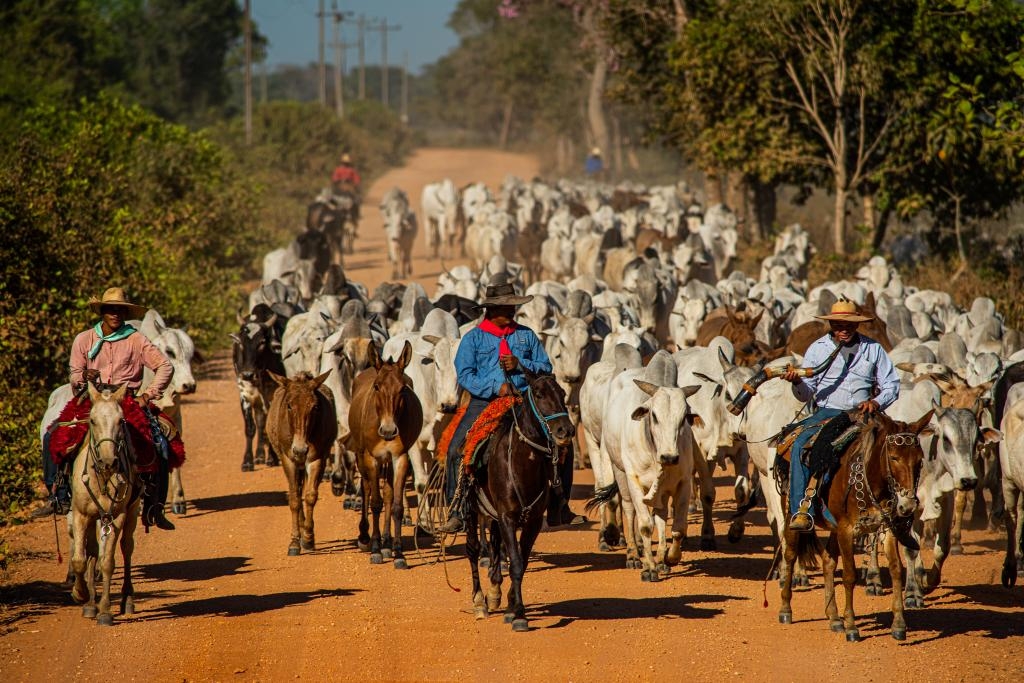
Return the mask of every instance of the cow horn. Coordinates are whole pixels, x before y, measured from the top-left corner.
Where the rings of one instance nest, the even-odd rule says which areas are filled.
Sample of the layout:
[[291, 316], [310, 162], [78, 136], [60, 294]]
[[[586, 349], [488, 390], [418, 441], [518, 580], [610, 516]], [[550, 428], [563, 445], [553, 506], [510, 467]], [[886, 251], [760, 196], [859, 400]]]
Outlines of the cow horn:
[[634, 378], [634, 382], [637, 387], [649, 396], [653, 396], [659, 388], [658, 385], [642, 380], [638, 378]]
[[278, 319], [278, 314], [275, 313], [263, 323], [263, 324], [269, 328], [271, 328], [275, 326]]
[[236, 310], [236, 321], [237, 321], [239, 325], [243, 325], [247, 322], [245, 318], [241, 315], [240, 310]]

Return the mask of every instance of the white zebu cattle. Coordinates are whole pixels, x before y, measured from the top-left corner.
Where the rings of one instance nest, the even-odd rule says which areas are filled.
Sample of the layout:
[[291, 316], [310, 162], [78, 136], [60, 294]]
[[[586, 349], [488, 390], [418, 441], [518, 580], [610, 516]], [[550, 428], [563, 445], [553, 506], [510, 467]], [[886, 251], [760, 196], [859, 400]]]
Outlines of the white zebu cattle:
[[311, 376], [315, 376], [319, 367], [321, 354], [325, 340], [334, 332], [335, 327], [321, 311], [311, 311], [295, 315], [288, 320], [281, 341], [281, 355], [287, 377], [292, 378], [303, 372], [308, 372]]
[[[659, 581], [681, 558], [681, 543], [686, 536], [690, 486], [694, 463], [691, 423], [697, 419], [688, 409], [687, 399], [699, 390], [697, 386], [682, 388], [658, 385], [642, 379], [643, 371], [625, 370], [612, 380], [609, 397], [604, 414], [601, 447], [611, 462], [616, 484], [597, 493], [594, 501], [607, 500], [617, 489], [622, 498], [627, 549], [627, 568], [641, 568], [642, 581]], [[666, 523], [670, 513], [670, 499], [672, 520], [672, 543], [669, 549], [666, 534]], [[639, 531], [643, 544], [643, 560], [639, 561], [634, 528]], [[658, 542], [657, 559], [652, 552], [656, 533]]]
[[384, 213], [384, 225], [388, 248], [388, 259], [392, 266], [392, 277], [396, 279], [409, 277], [412, 273], [412, 251], [418, 228], [416, 217], [412, 211], [407, 210], [403, 212]]
[[507, 261], [516, 257], [517, 239], [517, 232], [514, 220], [509, 214], [499, 210], [488, 212], [483, 210], [476, 216], [481, 220], [474, 220], [467, 229], [465, 244], [466, 255], [473, 261], [475, 269], [480, 272], [494, 256], [503, 256]]
[[471, 300], [477, 300], [480, 293], [479, 283], [473, 272], [468, 266], [460, 265], [444, 270], [438, 277], [434, 301], [446, 294], [451, 294]]
[[[263, 273], [261, 281], [261, 285], [268, 285], [278, 280], [287, 285], [294, 287], [298, 290], [300, 301], [307, 305], [313, 298], [317, 289], [318, 278], [313, 259], [300, 259], [295, 252], [290, 249], [278, 249], [268, 253], [264, 258]], [[250, 300], [250, 310], [255, 304]]]
[[1007, 536], [1006, 549], [1001, 579], [1004, 586], [1009, 587], [1015, 585], [1018, 579], [1024, 579], [1024, 392], [1020, 391], [1020, 385], [1014, 385], [1007, 398], [1007, 408], [1001, 424], [1001, 430], [1004, 437], [999, 448], [999, 454], [1002, 473], [1002, 490], [1004, 501], [1006, 532]]
[[421, 198], [421, 213], [428, 247], [435, 259], [440, 255], [446, 257], [453, 256], [450, 252], [456, 229], [456, 223], [459, 211], [459, 194], [453, 182], [447, 178], [442, 181], [424, 186]]
[[573, 240], [567, 236], [559, 235], [551, 235], [541, 243], [540, 259], [543, 277], [554, 280], [563, 282], [568, 280], [575, 274], [576, 248]]

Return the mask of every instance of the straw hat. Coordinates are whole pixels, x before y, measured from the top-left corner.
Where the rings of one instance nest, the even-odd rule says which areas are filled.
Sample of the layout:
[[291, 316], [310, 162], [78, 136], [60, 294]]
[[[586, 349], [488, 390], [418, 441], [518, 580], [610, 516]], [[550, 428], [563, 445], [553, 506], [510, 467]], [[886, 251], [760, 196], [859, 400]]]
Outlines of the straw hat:
[[601, 154], [601, 150], [600, 148], [595, 146], [591, 150], [591, 155], [596, 156], [600, 156]]
[[125, 309], [127, 313], [127, 318], [134, 319], [141, 319], [145, 314], [148, 309], [144, 306], [129, 302], [126, 298], [123, 289], [119, 287], [111, 287], [104, 292], [101, 298], [90, 297], [88, 304], [91, 309], [97, 313], [101, 313], [101, 306], [115, 306]]
[[859, 323], [873, 320], [873, 317], [864, 315], [858, 312], [858, 308], [854, 302], [846, 299], [841, 299], [832, 304], [829, 314], [815, 317], [820, 320], [853, 323]]
[[494, 275], [485, 290], [485, 297], [481, 305], [485, 306], [518, 306], [529, 302], [534, 298], [532, 295], [524, 296], [516, 295], [514, 285], [508, 281], [508, 273], [500, 272]]
[[341, 163], [351, 163], [351, 158], [350, 154], [346, 153], [342, 154], [341, 159], [340, 158]]

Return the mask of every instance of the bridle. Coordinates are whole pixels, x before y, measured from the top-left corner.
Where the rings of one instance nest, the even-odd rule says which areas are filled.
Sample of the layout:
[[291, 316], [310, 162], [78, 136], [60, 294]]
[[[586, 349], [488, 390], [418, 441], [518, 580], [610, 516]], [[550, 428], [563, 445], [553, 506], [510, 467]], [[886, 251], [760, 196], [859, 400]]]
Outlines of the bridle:
[[[104, 540], [108, 536], [113, 525], [113, 516], [112, 511], [115, 505], [122, 503], [127, 497], [131, 482], [126, 477], [131, 471], [131, 466], [134, 459], [127, 430], [127, 421], [122, 417], [120, 421], [118, 438], [104, 437], [96, 439], [91, 428], [88, 433], [89, 466], [97, 475], [101, 483], [100, 493], [110, 501], [109, 507], [105, 509], [90, 485], [89, 468], [84, 468], [80, 479], [86, 491], [100, 512], [101, 535]], [[116, 456], [113, 466], [109, 466], [100, 459], [98, 454], [100, 446], [107, 442], [112, 442]], [[113, 493], [110, 489], [112, 481], [115, 477], [120, 480], [114, 483]]]
[[[867, 520], [868, 502], [879, 509], [886, 527], [891, 528], [896, 524], [893, 510], [896, 498], [915, 498], [914, 492], [903, 487], [893, 476], [889, 456], [892, 447], [920, 444], [918, 434], [910, 432], [899, 433], [886, 435], [883, 445], [882, 456], [886, 484], [891, 495], [878, 501], [867, 482], [863, 454], [859, 454], [850, 464], [850, 475], [859, 511], [860, 520]], [[916, 491], [918, 474], [915, 470], [912, 485]]]

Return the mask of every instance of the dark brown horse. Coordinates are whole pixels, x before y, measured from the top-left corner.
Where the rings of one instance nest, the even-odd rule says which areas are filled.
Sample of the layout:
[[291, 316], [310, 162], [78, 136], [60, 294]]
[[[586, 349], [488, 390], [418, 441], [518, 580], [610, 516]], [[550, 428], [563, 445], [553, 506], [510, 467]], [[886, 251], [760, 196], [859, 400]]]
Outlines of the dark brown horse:
[[[393, 558], [396, 570], [409, 568], [403, 553], [401, 532], [404, 513], [404, 489], [409, 470], [408, 448], [414, 444], [422, 428], [422, 407], [404, 371], [412, 356], [412, 346], [407, 340], [397, 361], [383, 361], [375, 345], [367, 347], [371, 366], [356, 376], [349, 414], [350, 437], [347, 446], [355, 453], [362, 482], [362, 502], [358, 541], [359, 550], [370, 551], [370, 563], [379, 564], [386, 558]], [[386, 506], [390, 512], [390, 522], [386, 524], [382, 539], [379, 516]], [[368, 507], [373, 513], [373, 529], [371, 537], [367, 517]]]
[[[883, 413], [876, 413], [857, 439], [847, 448], [828, 492], [827, 506], [836, 522], [823, 550], [815, 534], [790, 531], [788, 514], [784, 530], [787, 543], [784, 559], [786, 567], [779, 618], [780, 623], [792, 623], [791, 601], [793, 568], [798, 555], [805, 567], [815, 568], [820, 554], [824, 565], [826, 614], [833, 632], [845, 631], [848, 642], [860, 640], [853, 608], [853, 590], [857, 572], [854, 556], [854, 539], [886, 529], [886, 553], [893, 586], [891, 635], [898, 641], [906, 638], [904, 614], [902, 560], [891, 525], [911, 523], [918, 503], [915, 492], [923, 458], [919, 437], [925, 431], [932, 415], [930, 411], [917, 421], [909, 424], [892, 420]], [[842, 555], [842, 576], [846, 599], [844, 617], [840, 619], [836, 604], [834, 578], [838, 558]], [[783, 494], [782, 507], [788, 511], [788, 496]]]
[[[510, 585], [504, 619], [517, 631], [528, 631], [521, 586], [531, 550], [541, 528], [553, 478], [558, 477], [559, 453], [568, 450], [575, 433], [564, 402], [564, 393], [553, 375], [534, 375], [523, 369], [529, 385], [520, 402], [508, 412], [492, 437], [491, 454], [484, 468], [475, 474], [475, 482], [467, 493], [467, 539], [466, 546], [473, 579], [473, 601], [476, 618], [483, 618], [500, 607], [502, 575], [501, 561], [502, 547], [509, 562]], [[480, 582], [478, 561], [482, 545], [477, 530], [480, 515], [491, 520], [489, 534], [490, 555], [489, 574], [491, 586], [485, 599]]]
[[274, 451], [279, 455], [288, 483], [288, 498], [292, 519], [292, 532], [287, 555], [299, 555], [300, 549], [312, 551], [315, 547], [313, 511], [316, 504], [325, 461], [336, 438], [337, 424], [333, 402], [329, 392], [321, 386], [329, 375], [329, 371], [314, 378], [305, 373], [291, 379], [270, 372], [270, 376], [278, 385], [270, 405], [267, 420], [267, 436]]

